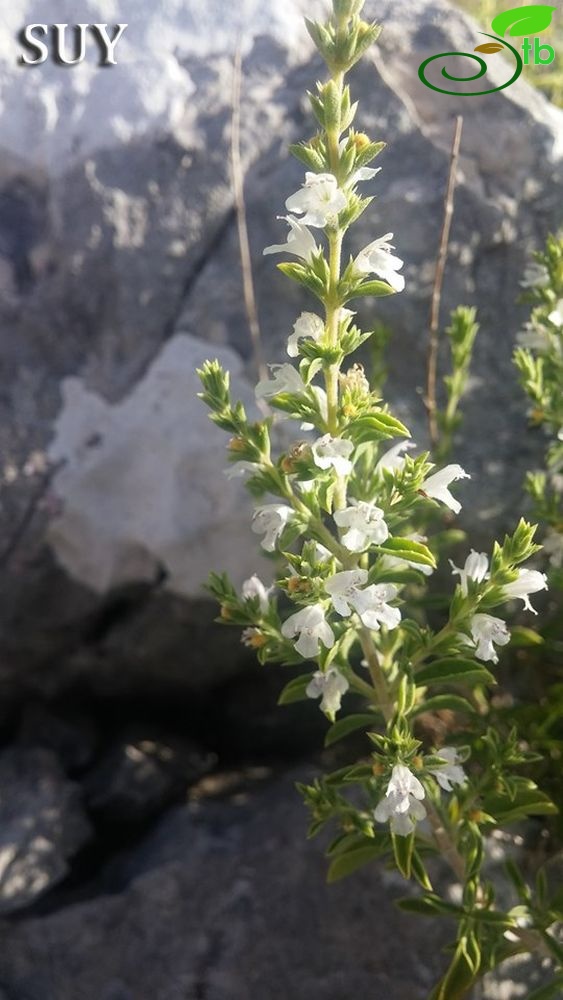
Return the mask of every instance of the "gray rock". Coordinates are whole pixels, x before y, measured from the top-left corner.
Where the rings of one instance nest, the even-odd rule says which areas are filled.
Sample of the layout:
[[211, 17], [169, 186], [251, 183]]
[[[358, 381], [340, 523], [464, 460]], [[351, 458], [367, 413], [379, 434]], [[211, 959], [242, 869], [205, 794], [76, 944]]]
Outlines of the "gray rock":
[[40, 747], [51, 751], [55, 754], [65, 770], [70, 773], [83, 771], [92, 761], [98, 745], [99, 735], [91, 719], [74, 711], [56, 711], [41, 703], [32, 701], [24, 707], [17, 736], [18, 745], [26, 747]]
[[[394, 900], [417, 890], [376, 863], [329, 887], [325, 884], [326, 861], [321, 840], [305, 840], [307, 815], [289, 776], [259, 791], [251, 786], [224, 802], [197, 801], [169, 812], [139, 846], [106, 869], [105, 882], [109, 893], [42, 917], [0, 926], [5, 946], [0, 955], [0, 979], [12, 1000], [145, 1000], [247, 1000], [252, 996], [267, 1000], [346, 1000], [358, 994], [378, 1000], [425, 1000], [448, 960], [442, 950], [454, 929], [448, 923], [409, 916], [396, 909]], [[530, 964], [511, 963], [489, 976], [478, 1000], [517, 1000], [542, 980], [543, 971]], [[302, 771], [292, 777], [309, 782], [314, 774]], [[445, 881], [448, 876], [436, 870], [436, 877]]]
[[158, 732], [136, 725], [122, 735], [120, 741], [109, 749], [84, 778], [83, 787], [86, 803], [92, 812], [114, 824], [133, 824], [144, 822], [163, 811], [166, 805], [207, 772], [215, 763], [214, 758], [187, 741], [163, 736]]
[[0, 912], [7, 913], [19, 910], [31, 903], [64, 878], [68, 871], [68, 862], [90, 837], [90, 827], [81, 807], [78, 787], [66, 779], [54, 755], [47, 750], [13, 748], [0, 754], [0, 786], [2, 793], [0, 804]]
[[[196, 397], [201, 387], [196, 371], [206, 360], [207, 348], [197, 339], [181, 334], [169, 340], [133, 392], [120, 403], [112, 405], [85, 389], [81, 381], [67, 378], [63, 385], [64, 406], [55, 426], [56, 436], [49, 453], [55, 463], [63, 463], [52, 484], [62, 504], [61, 514], [50, 523], [49, 540], [63, 566], [81, 582], [102, 593], [125, 583], [155, 579], [163, 571], [167, 588], [185, 596], [198, 596], [212, 565], [221, 565], [239, 586], [262, 563], [250, 531], [251, 499], [239, 481], [227, 485], [224, 472], [224, 436], [209, 422], [207, 410]], [[254, 409], [249, 387], [239, 378], [240, 361], [233, 350], [214, 350], [222, 365], [230, 371], [234, 396], [243, 400], [250, 417]], [[262, 573], [269, 573], [267, 563], [262, 564]]]
[[287, 780], [250, 801], [177, 809], [164, 820], [130, 861], [118, 894], [99, 898], [13, 927], [2, 926], [5, 946], [0, 957], [0, 980], [16, 1000], [97, 1000], [101, 997], [150, 997], [156, 1000], [198, 1000], [246, 1000], [250, 995], [269, 1000], [345, 1000], [355, 994], [388, 1000], [426, 1000], [432, 980], [444, 959], [439, 953], [443, 929], [430, 922], [413, 920], [394, 909], [392, 898], [404, 889], [375, 866], [349, 880], [328, 888], [324, 883], [325, 863], [319, 843], [305, 840], [305, 812], [291, 783]]

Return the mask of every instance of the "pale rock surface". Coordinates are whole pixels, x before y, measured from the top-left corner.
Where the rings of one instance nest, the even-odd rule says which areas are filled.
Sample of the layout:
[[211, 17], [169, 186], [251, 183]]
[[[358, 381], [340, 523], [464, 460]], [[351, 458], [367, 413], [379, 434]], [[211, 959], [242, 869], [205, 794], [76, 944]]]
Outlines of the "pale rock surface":
[[[238, 584], [255, 572], [260, 561], [249, 527], [252, 504], [240, 481], [226, 482], [225, 436], [209, 422], [207, 409], [196, 396], [202, 388], [196, 373], [210, 352], [201, 341], [181, 333], [169, 340], [132, 393], [116, 404], [106, 403], [100, 396], [87, 390], [79, 379], [69, 378], [63, 384], [63, 408], [55, 426], [55, 439], [48, 453], [53, 462], [65, 462], [52, 485], [62, 504], [62, 513], [50, 523], [49, 537], [60, 561], [73, 577], [101, 592], [135, 580], [154, 580], [162, 570], [166, 575], [166, 586], [185, 597], [200, 594], [211, 566], [221, 566]], [[223, 347], [213, 352], [231, 373], [232, 399], [241, 399], [250, 414], [254, 403], [248, 385], [240, 379], [241, 362], [233, 351]]]
[[63, 879], [68, 872], [70, 860], [90, 837], [91, 829], [80, 802], [78, 787], [66, 778], [55, 755], [49, 751], [37, 748], [11, 748], [0, 754], [0, 913], [12, 913], [30, 904]]

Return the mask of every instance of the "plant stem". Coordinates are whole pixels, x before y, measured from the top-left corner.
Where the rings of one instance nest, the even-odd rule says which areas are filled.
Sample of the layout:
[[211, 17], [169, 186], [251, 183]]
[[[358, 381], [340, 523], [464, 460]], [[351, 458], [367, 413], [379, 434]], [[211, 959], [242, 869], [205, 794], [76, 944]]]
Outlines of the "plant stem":
[[268, 372], [264, 359], [261, 334], [255, 293], [248, 234], [246, 206], [244, 192], [244, 173], [241, 160], [240, 141], [241, 79], [242, 75], [241, 60], [241, 46], [239, 38], [235, 54], [233, 81], [231, 137], [231, 163], [242, 275], [245, 307], [252, 344], [255, 365], [260, 379], [268, 379]]
[[389, 722], [392, 718], [394, 714], [394, 707], [389, 695], [386, 679], [380, 665], [378, 654], [369, 631], [365, 626], [359, 632], [361, 645], [370, 671], [370, 674], [377, 697], [378, 704], [386, 721]]
[[463, 118], [458, 115], [453, 139], [449, 173], [444, 205], [444, 215], [431, 302], [427, 368], [427, 388], [425, 402], [428, 416], [429, 432], [432, 447], [436, 448], [439, 441], [439, 432], [437, 416], [437, 373], [439, 316], [442, 288], [448, 250], [450, 232], [453, 213], [453, 201], [455, 188], [457, 167], [463, 122]]
[[[340, 308], [338, 297], [338, 285], [340, 280], [341, 260], [343, 234], [338, 228], [328, 233], [329, 249], [329, 266], [330, 280], [327, 300], [325, 304], [327, 337], [328, 344], [335, 348], [338, 344], [338, 331]], [[324, 373], [327, 399], [327, 423], [330, 435], [338, 437], [339, 429], [338, 413], [339, 393], [338, 379], [340, 368], [339, 362], [335, 362], [325, 367]], [[326, 131], [328, 153], [332, 173], [338, 180], [340, 159], [339, 148], [340, 131], [337, 126]], [[336, 486], [334, 502], [335, 509], [343, 509], [346, 505], [346, 487], [344, 478], [338, 475]], [[337, 89], [337, 100], [341, 102], [343, 87], [343, 74], [339, 73], [333, 79]]]

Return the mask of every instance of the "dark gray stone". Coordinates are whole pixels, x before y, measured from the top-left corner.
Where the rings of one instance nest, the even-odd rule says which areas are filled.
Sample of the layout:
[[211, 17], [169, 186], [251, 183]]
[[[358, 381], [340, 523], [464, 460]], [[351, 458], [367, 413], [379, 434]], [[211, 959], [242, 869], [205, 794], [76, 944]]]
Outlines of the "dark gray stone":
[[17, 911], [30, 904], [63, 879], [69, 870], [68, 862], [90, 837], [91, 830], [80, 803], [79, 788], [66, 779], [55, 756], [47, 750], [37, 749], [12, 748], [4, 751], [0, 757], [0, 787], [2, 791], [0, 802], [0, 912], [7, 913]]
[[400, 914], [391, 901], [404, 887], [376, 866], [329, 888], [324, 884], [325, 861], [319, 843], [304, 839], [306, 814], [290, 781], [286, 779], [260, 794], [232, 803], [177, 809], [164, 820], [128, 864], [128, 873], [118, 895], [102, 897], [14, 927], [2, 926], [4, 946], [0, 960], [0, 979], [15, 1000], [97, 1000], [101, 997], [150, 997], [154, 1000], [248, 1000], [249, 996], [269, 1000], [346, 1000], [356, 994], [379, 1000], [425, 1000], [443, 959], [439, 952], [444, 928]]
[[91, 811], [109, 823], [130, 825], [144, 822], [162, 812], [166, 805], [211, 769], [216, 760], [212, 755], [203, 753], [199, 748], [185, 740], [164, 736], [157, 730], [138, 725], [127, 727], [116, 744], [109, 749], [84, 778], [83, 787], [86, 803]]

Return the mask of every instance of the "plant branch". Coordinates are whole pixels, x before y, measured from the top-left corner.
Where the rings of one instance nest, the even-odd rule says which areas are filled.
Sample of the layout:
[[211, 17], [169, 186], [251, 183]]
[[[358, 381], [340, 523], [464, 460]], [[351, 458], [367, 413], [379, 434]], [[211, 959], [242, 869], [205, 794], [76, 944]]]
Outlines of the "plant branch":
[[241, 160], [240, 145], [240, 118], [242, 67], [240, 40], [237, 44], [234, 58], [231, 133], [231, 164], [240, 256], [245, 307], [252, 345], [254, 363], [260, 379], [267, 379], [268, 373], [263, 354], [261, 333], [258, 316], [249, 243], [244, 188], [244, 173]]

